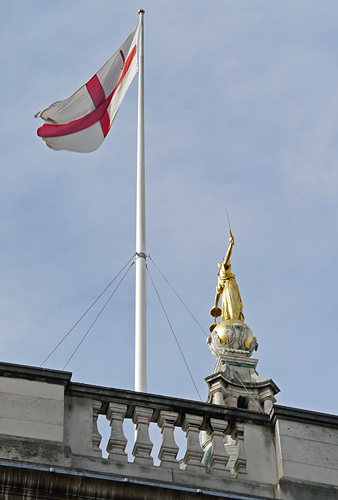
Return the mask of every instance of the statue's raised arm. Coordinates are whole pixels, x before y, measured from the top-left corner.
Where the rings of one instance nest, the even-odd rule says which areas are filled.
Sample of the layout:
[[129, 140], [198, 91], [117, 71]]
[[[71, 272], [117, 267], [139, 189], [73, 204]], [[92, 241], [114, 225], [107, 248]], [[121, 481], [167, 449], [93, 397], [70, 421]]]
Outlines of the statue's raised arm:
[[230, 264], [230, 260], [232, 252], [232, 251], [234, 244], [234, 238], [232, 234], [230, 232], [230, 239], [229, 237], [230, 244], [225, 257], [223, 261], [223, 265], [225, 266], [229, 266]]
[[[234, 244], [234, 238], [230, 229], [230, 239], [229, 237], [230, 244], [226, 254], [224, 260], [218, 264], [219, 271], [218, 274], [218, 281], [216, 287], [215, 305], [211, 310], [210, 313], [214, 318], [214, 323], [210, 328], [211, 332], [216, 325], [216, 318], [222, 315], [222, 321], [229, 319], [235, 319], [240, 321], [244, 321], [243, 306], [238, 286], [234, 275], [231, 271], [231, 265], [230, 261]], [[222, 294], [222, 309], [218, 308], [219, 299]]]

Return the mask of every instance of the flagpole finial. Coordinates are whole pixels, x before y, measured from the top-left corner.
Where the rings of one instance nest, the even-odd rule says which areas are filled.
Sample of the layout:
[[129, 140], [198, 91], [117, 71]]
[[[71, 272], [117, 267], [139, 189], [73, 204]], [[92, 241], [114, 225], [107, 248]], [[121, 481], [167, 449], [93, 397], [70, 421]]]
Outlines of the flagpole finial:
[[140, 9], [138, 12], [139, 16], [141, 14], [145, 14], [145, 10], [144, 9]]

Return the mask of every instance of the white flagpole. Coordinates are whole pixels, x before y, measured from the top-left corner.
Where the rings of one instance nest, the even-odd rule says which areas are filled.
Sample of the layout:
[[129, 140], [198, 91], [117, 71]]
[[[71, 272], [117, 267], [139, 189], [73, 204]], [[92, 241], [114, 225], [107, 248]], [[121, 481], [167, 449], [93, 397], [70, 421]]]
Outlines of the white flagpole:
[[136, 211], [136, 289], [135, 312], [135, 391], [147, 392], [146, 363], [146, 237], [145, 214], [145, 151], [144, 128], [144, 49], [143, 18], [145, 11], [141, 9], [138, 12], [140, 16], [139, 66], [138, 107], [137, 157], [137, 188]]

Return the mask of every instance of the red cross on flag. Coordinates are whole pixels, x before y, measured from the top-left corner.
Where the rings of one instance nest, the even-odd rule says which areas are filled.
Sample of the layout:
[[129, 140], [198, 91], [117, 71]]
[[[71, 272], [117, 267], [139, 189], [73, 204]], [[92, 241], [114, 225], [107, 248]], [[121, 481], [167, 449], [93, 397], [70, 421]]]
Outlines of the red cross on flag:
[[99, 147], [108, 133], [118, 111], [120, 105], [137, 71], [137, 59], [136, 55], [139, 30], [139, 24], [121, 47], [97, 73], [83, 86], [68, 99], [56, 102], [36, 115], [44, 120], [44, 124], [38, 128], [37, 133], [46, 145], [55, 150], [65, 150], [77, 152], [92, 152]]

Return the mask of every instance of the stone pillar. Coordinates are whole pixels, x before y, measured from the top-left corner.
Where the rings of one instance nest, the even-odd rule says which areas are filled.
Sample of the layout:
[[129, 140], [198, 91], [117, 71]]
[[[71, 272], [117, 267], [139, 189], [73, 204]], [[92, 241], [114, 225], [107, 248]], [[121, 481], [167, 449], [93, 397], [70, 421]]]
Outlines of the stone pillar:
[[224, 405], [227, 406], [233, 407], [237, 408], [237, 398], [234, 396], [229, 394], [229, 395], [226, 396], [224, 401]]
[[179, 463], [176, 459], [179, 449], [175, 441], [174, 436], [174, 425], [177, 419], [178, 413], [161, 410], [157, 424], [161, 429], [162, 439], [162, 443], [161, 447], [159, 451], [158, 457], [160, 461], [160, 466], [162, 467], [179, 468]]
[[234, 472], [237, 474], [246, 474], [246, 467], [247, 461], [245, 452], [244, 433], [244, 424], [235, 421], [235, 425], [232, 434], [232, 438], [236, 441], [237, 453], [237, 458], [234, 465]]
[[183, 431], [186, 432], [187, 442], [187, 447], [185, 455], [183, 461], [183, 463], [187, 465], [188, 470], [194, 470], [198, 471], [205, 468], [201, 461], [203, 457], [204, 453], [202, 449], [199, 441], [200, 427], [203, 421], [203, 417], [194, 415], [186, 414], [182, 427]]
[[251, 398], [250, 396], [248, 399], [248, 409], [254, 411], [262, 411], [262, 409], [256, 395], [253, 394]]
[[209, 442], [211, 439], [211, 435], [209, 431], [208, 430], [205, 430], [201, 431], [201, 436], [202, 446], [203, 450], [207, 442]]
[[212, 450], [210, 458], [208, 465], [213, 472], [221, 472], [230, 477], [230, 470], [226, 468], [229, 456], [225, 448], [224, 437], [225, 430], [228, 426], [228, 421], [218, 419], [210, 418], [210, 423], [213, 431], [211, 436], [212, 440]]
[[101, 401], [93, 401], [93, 428], [92, 445], [93, 453], [97, 456], [102, 458], [102, 451], [100, 447], [100, 444], [102, 437], [98, 430], [97, 422], [98, 420], [98, 413], [100, 410], [102, 405]]
[[222, 391], [218, 391], [214, 393], [213, 399], [213, 403], [219, 405], [223, 405], [223, 393]]
[[266, 399], [264, 402], [264, 412], [269, 414], [271, 410], [273, 407], [273, 400], [271, 399]]
[[128, 462], [128, 457], [125, 449], [127, 444], [127, 440], [124, 434], [123, 429], [123, 422], [125, 414], [127, 410], [127, 405], [114, 403], [109, 403], [107, 414], [107, 418], [110, 422], [111, 430], [111, 434], [107, 446], [106, 450], [109, 454], [109, 460], [124, 462]]
[[150, 408], [136, 406], [134, 410], [132, 421], [136, 426], [136, 440], [133, 448], [132, 453], [134, 457], [134, 463], [142, 464], [147, 465], [153, 465], [153, 459], [150, 455], [153, 447], [153, 444], [150, 439], [149, 434], [149, 425], [153, 412], [154, 411]]
[[224, 398], [228, 393], [227, 388], [227, 384], [225, 380], [223, 374], [218, 373], [206, 378], [209, 388], [209, 394], [212, 398], [211, 400], [213, 404], [224, 405]]
[[264, 408], [264, 412], [269, 414], [273, 406], [273, 403], [277, 401], [273, 394], [272, 390], [268, 387], [261, 391], [260, 392], [259, 396]]

